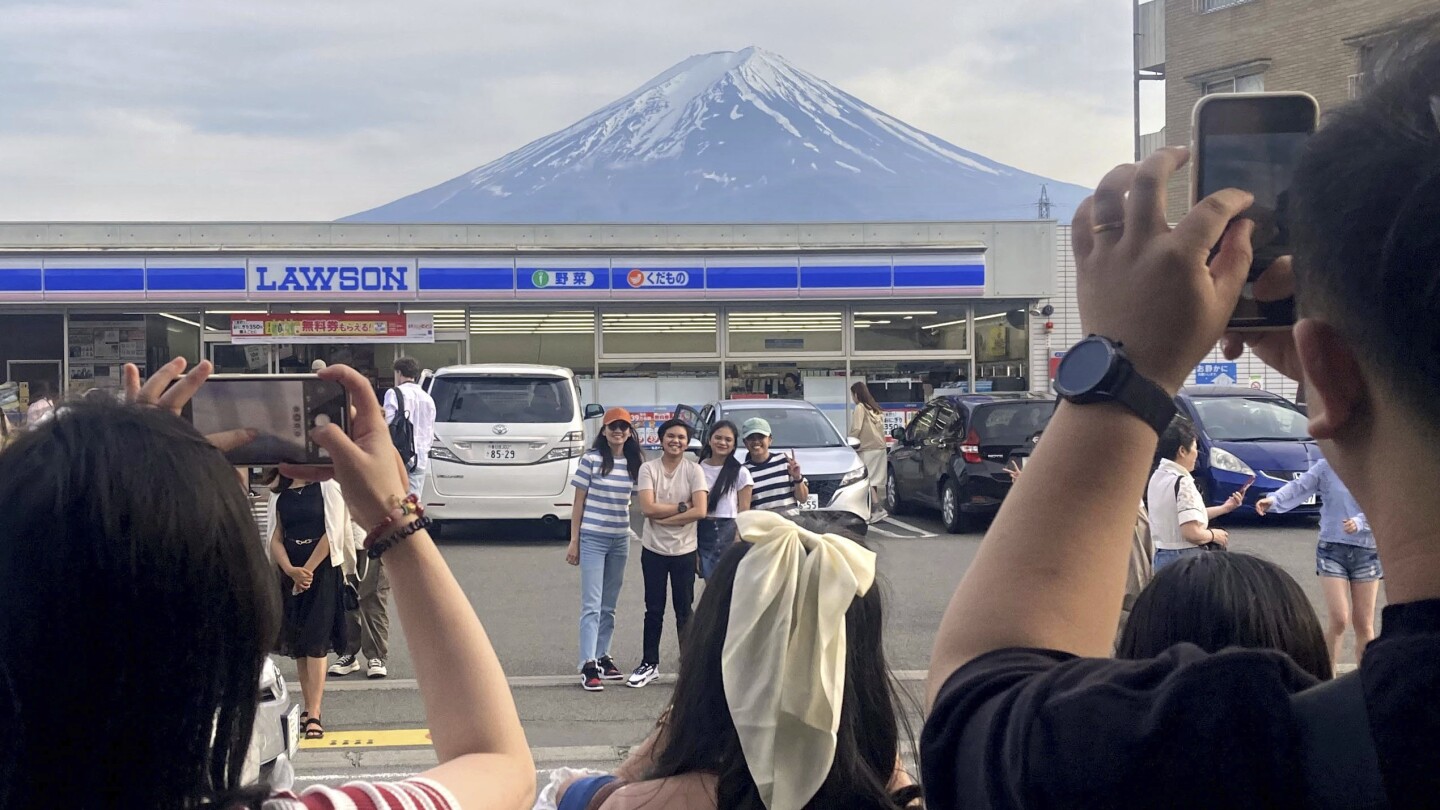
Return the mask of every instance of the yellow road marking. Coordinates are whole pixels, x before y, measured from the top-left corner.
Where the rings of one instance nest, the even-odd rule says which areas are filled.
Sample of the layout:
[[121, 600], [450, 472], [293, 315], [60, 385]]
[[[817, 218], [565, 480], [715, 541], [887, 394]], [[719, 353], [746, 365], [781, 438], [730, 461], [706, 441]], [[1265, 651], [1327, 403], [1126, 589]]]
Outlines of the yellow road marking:
[[328, 731], [322, 739], [301, 739], [299, 745], [300, 749], [326, 749], [388, 747], [429, 747], [432, 743], [429, 730], [423, 729], [358, 730]]

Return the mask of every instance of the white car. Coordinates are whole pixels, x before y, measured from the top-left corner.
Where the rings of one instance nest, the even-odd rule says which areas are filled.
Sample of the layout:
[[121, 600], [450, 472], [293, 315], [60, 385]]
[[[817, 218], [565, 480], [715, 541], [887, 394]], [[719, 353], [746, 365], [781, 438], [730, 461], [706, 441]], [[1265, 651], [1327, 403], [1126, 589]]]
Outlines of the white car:
[[421, 497], [428, 516], [437, 521], [509, 519], [538, 520], [567, 536], [574, 494], [571, 481], [586, 444], [585, 420], [599, 417], [604, 411], [597, 405], [580, 406], [580, 393], [570, 369], [551, 366], [508, 364], [481, 364], [440, 368], [426, 383], [436, 405], [435, 440], [429, 454], [429, 470]]
[[267, 656], [260, 677], [258, 702], [250, 745], [242, 769], [243, 784], [264, 784], [276, 791], [288, 790], [294, 783], [293, 761], [298, 747], [300, 706], [292, 701], [283, 677], [273, 660]]

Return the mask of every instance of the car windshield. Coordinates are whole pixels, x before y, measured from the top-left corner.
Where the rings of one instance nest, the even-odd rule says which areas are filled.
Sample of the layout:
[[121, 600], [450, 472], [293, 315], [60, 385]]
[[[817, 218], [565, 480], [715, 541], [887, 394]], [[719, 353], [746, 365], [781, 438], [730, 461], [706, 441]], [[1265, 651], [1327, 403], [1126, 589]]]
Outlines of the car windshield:
[[1192, 402], [1200, 422], [1210, 439], [1222, 441], [1309, 441], [1311, 438], [1307, 431], [1307, 417], [1285, 400], [1262, 398], [1234, 397], [1194, 398]]
[[802, 408], [745, 408], [724, 413], [722, 417], [740, 424], [749, 419], [759, 417], [769, 422], [772, 430], [772, 447], [791, 449], [819, 448], [844, 446], [845, 442], [831, 422], [818, 409]]
[[566, 379], [552, 377], [468, 376], [447, 375], [434, 378], [430, 392], [435, 401], [437, 423], [553, 423], [570, 421], [574, 414], [574, 401]]
[[973, 421], [983, 444], [1018, 445], [1026, 443], [1030, 437], [1044, 428], [1054, 409], [1054, 403], [1050, 401], [1034, 401], [984, 405], [976, 409]]

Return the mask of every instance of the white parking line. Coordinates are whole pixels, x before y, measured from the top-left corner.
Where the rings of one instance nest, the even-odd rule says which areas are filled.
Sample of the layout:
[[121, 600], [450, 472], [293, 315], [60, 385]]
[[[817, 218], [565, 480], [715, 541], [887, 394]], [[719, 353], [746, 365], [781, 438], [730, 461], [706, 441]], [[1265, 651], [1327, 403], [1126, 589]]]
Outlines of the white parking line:
[[922, 536], [933, 536], [933, 533], [899, 520], [892, 516], [888, 516], [879, 522], [887, 522], [916, 533]]
[[875, 524], [870, 524], [868, 531], [877, 533], [888, 537], [900, 539], [908, 537], [905, 535], [897, 534], [880, 528]]

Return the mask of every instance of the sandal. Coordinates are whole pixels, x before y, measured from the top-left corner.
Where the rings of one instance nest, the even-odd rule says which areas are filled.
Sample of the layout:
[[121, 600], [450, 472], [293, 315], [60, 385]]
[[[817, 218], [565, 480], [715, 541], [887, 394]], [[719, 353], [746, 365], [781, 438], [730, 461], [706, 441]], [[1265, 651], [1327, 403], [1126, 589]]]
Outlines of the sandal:
[[303, 735], [304, 739], [311, 740], [318, 740], [324, 737], [324, 729], [318, 716], [307, 716], [302, 723]]

